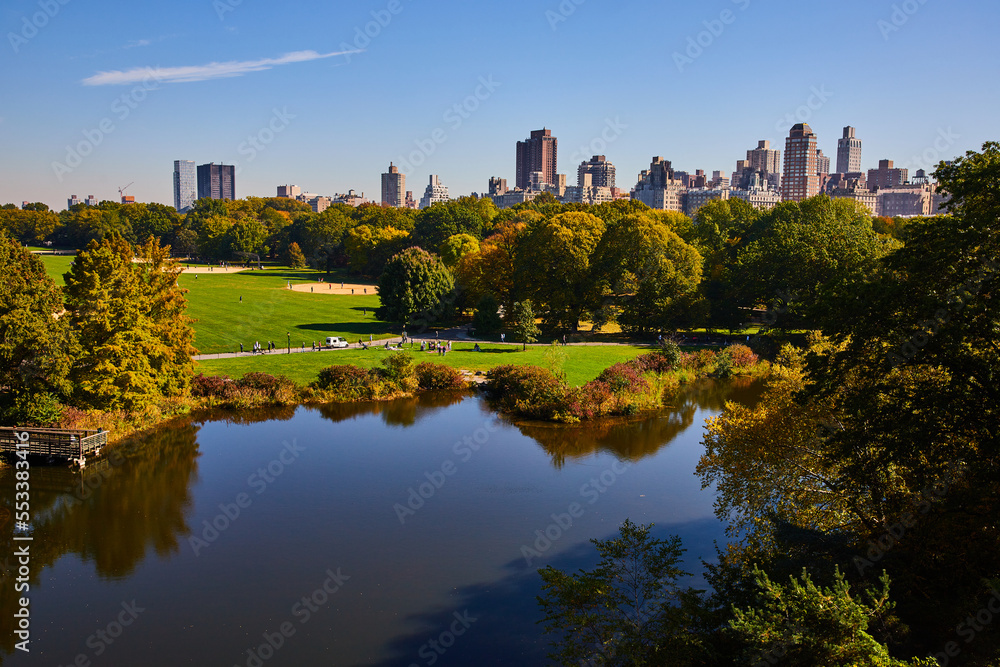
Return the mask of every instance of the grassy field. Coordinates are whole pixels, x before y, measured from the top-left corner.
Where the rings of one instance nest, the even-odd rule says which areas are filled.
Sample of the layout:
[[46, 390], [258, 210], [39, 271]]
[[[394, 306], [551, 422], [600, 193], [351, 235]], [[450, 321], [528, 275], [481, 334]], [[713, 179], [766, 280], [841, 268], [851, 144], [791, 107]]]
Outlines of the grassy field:
[[[373, 312], [379, 305], [378, 296], [334, 296], [290, 291], [285, 287], [289, 281], [294, 285], [303, 283], [316, 284], [318, 290], [329, 283], [316, 283], [325, 273], [304, 269], [273, 268], [264, 270], [225, 274], [182, 274], [179, 280], [181, 286], [187, 290], [188, 316], [195, 319], [195, 347], [202, 353], [236, 352], [241, 342], [248, 351], [256, 340], [265, 346], [268, 339], [283, 347], [290, 335], [292, 346], [311, 345], [312, 341], [320, 342], [328, 336], [341, 336], [353, 341], [371, 336], [378, 339], [400, 334], [389, 330], [390, 325], [375, 318]], [[61, 276], [68, 270], [74, 258], [69, 256], [40, 255], [50, 276], [60, 285], [65, 284]]]
[[[301, 353], [288, 355], [278, 353], [198, 362], [196, 371], [211, 375], [226, 375], [235, 378], [254, 371], [286, 376], [300, 384], [305, 384], [314, 380], [322, 368], [337, 364], [350, 364], [367, 368], [377, 365], [388, 353], [381, 347], [368, 350], [351, 349]], [[473, 343], [463, 342], [453, 345], [453, 351], [443, 357], [433, 353], [419, 353], [419, 343], [414, 349], [415, 362], [428, 361], [445, 364], [460, 369], [485, 371], [497, 365], [507, 364], [548, 366], [546, 355], [552, 348], [545, 346], [529, 347], [525, 352], [517, 345], [486, 345], [483, 352], [473, 352]], [[626, 361], [651, 350], [649, 347], [622, 346], [570, 346], [556, 348], [566, 354], [563, 367], [570, 385], [580, 385], [596, 377], [604, 368], [621, 361]]]
[[286, 345], [289, 332], [292, 346], [311, 345], [313, 341], [320, 342], [328, 336], [341, 336], [350, 340], [387, 337], [393, 334], [387, 323], [378, 321], [372, 312], [380, 304], [377, 296], [336, 296], [289, 291], [286, 286], [289, 281], [293, 284], [308, 282], [317, 284], [317, 291], [329, 283], [316, 283], [323, 273], [309, 270], [267, 269], [228, 274], [214, 274], [181, 275], [179, 285], [188, 290], [188, 315], [195, 320], [195, 346], [201, 353], [236, 352], [241, 342], [248, 351], [256, 340], [263, 345], [270, 340], [281, 346]]
[[47, 272], [57, 285], [64, 285], [63, 275], [68, 272], [75, 257], [70, 255], [61, 255], [41, 254], [37, 256], [42, 259]]

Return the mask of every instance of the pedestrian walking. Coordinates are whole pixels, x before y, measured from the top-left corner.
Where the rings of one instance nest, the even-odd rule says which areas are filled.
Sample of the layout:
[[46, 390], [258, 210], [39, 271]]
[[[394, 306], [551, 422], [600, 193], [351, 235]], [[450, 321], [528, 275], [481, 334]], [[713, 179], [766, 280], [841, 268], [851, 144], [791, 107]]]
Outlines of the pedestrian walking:
[[239, 302], [242, 303], [242, 297], [240, 294], [239, 298]]
[[500, 336], [502, 344], [503, 343], [505, 342], [505, 333], [501, 333]]
[[351, 294], [354, 295], [355, 291], [353, 287], [351, 290]]
[[566, 336], [564, 333], [563, 338], [563, 345], [565, 346], [567, 344], [566, 341]]

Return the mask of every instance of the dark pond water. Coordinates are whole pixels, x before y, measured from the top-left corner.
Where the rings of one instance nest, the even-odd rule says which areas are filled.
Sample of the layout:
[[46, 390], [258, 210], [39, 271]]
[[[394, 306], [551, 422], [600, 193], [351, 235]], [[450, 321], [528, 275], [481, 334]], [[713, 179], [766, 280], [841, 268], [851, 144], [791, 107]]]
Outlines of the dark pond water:
[[624, 519], [657, 524], [656, 533], [682, 535], [691, 571], [699, 571], [698, 558], [713, 559], [713, 540], [723, 539], [723, 527], [712, 515], [712, 490], [702, 491], [693, 471], [702, 450], [703, 420], [721, 411], [725, 400], [753, 403], [760, 389], [751, 383], [707, 383], [691, 386], [675, 399], [677, 407], [630, 421], [583, 427], [515, 424], [497, 417], [480, 398], [464, 395], [432, 395], [392, 403], [288, 409], [239, 419], [218, 415], [171, 425], [78, 473], [54, 467], [33, 467], [31, 477], [34, 530], [30, 567], [31, 653], [15, 651], [11, 618], [16, 608], [13, 527], [3, 509], [10, 509], [15, 490], [12, 470], [0, 471], [1, 566], [0, 593], [0, 655], [4, 665], [248, 666], [375, 665], [546, 665], [547, 644], [537, 625], [538, 568], [550, 563], [565, 570], [593, 566], [592, 538], [610, 538]]

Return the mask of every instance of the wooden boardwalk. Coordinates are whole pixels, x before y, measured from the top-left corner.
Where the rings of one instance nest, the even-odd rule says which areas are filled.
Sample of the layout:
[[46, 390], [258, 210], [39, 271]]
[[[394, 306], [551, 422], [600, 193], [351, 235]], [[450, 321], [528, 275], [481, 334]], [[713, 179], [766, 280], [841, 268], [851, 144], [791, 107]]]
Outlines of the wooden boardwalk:
[[[69, 430], [29, 427], [0, 427], [0, 452], [7, 453], [27, 450], [28, 455], [60, 459], [84, 467], [88, 456], [99, 456], [102, 448], [108, 444], [108, 431], [82, 430]], [[27, 433], [27, 448], [17, 446], [25, 440], [24, 433]]]

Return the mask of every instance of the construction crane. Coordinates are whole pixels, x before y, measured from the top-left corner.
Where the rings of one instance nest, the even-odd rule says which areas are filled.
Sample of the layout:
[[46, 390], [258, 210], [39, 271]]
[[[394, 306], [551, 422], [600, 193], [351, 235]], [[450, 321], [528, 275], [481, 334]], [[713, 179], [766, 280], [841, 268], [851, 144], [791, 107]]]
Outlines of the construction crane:
[[[126, 197], [124, 193], [127, 188], [131, 186], [135, 182], [132, 182], [127, 185], [118, 189], [121, 199], [121, 203], [128, 203]], [[131, 200], [134, 201], [134, 198]]]

